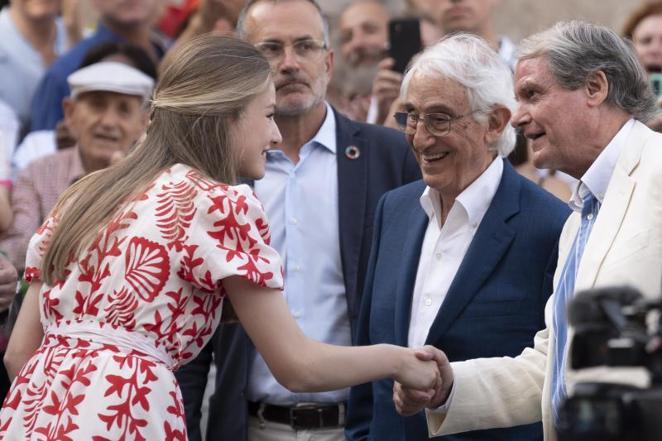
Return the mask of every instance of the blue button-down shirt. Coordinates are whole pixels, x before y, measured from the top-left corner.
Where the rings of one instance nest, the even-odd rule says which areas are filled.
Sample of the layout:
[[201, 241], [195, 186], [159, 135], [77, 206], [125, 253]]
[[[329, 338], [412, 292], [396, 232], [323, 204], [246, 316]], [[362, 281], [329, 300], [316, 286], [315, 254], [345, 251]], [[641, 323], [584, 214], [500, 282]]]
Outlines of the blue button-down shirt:
[[[265, 178], [255, 183], [255, 192], [264, 205], [269, 220], [272, 239], [272, 244], [282, 257], [285, 265], [285, 296], [291, 312], [306, 335], [314, 339], [338, 345], [351, 345], [351, 335], [340, 255], [338, 213], [338, 185], [336, 153], [336, 124], [332, 109], [327, 105], [326, 117], [317, 134], [300, 149], [300, 161], [295, 165], [280, 149], [268, 152]], [[278, 384], [268, 369], [262, 357], [258, 354], [251, 366], [247, 396], [250, 401], [263, 401], [271, 404], [288, 405], [300, 402], [337, 402], [347, 400], [348, 389], [322, 393], [293, 394]]]

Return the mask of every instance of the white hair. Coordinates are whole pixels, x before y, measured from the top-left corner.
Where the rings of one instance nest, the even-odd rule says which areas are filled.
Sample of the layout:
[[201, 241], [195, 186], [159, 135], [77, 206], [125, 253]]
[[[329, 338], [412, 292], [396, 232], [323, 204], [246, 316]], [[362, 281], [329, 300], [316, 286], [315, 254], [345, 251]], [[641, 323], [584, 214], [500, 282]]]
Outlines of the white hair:
[[[446, 37], [427, 49], [414, 59], [403, 79], [400, 96], [404, 101], [411, 78], [416, 74], [443, 77], [456, 81], [466, 89], [471, 110], [479, 112], [474, 117], [475, 121], [486, 122], [488, 112], [497, 107], [507, 108], [512, 114], [516, 106], [512, 71], [494, 50], [481, 38], [471, 34], [457, 33]], [[499, 138], [491, 148], [495, 149], [501, 157], [506, 157], [515, 148], [516, 131], [509, 123]]]

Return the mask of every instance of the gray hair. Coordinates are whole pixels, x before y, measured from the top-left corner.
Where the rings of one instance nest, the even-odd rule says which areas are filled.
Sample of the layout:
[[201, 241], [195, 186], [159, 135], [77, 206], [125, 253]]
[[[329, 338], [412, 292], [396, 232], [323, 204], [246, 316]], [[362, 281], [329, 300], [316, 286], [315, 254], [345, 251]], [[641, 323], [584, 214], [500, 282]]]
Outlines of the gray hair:
[[[456, 81], [466, 89], [471, 110], [481, 112], [474, 115], [476, 121], [483, 122], [487, 120], [486, 114], [496, 107], [506, 108], [513, 114], [516, 104], [511, 70], [493, 49], [481, 38], [472, 34], [458, 33], [446, 37], [427, 49], [414, 60], [404, 77], [400, 96], [404, 101], [411, 78], [417, 74], [444, 77]], [[516, 137], [514, 128], [509, 123], [499, 138], [491, 148], [495, 149], [501, 157], [505, 157], [514, 149]]]
[[[236, 33], [237, 37], [246, 41], [248, 36], [245, 27], [247, 15], [252, 6], [261, 2], [278, 3], [288, 1], [296, 1], [294, 0], [248, 0], [240, 13], [236, 28]], [[322, 22], [323, 32], [323, 41], [326, 47], [330, 48], [329, 25], [328, 20], [318, 3], [314, 0], [299, 0], [312, 4], [319, 13]]]
[[577, 20], [566, 22], [561, 22], [549, 29], [529, 37], [522, 41], [519, 51], [519, 61], [543, 56], [547, 59], [551, 73], [562, 87], [569, 90], [576, 90], [585, 85], [588, 78], [595, 73], [600, 71], [604, 73], [608, 81], [609, 90], [606, 102], [620, 109], [640, 121], [647, 121], [657, 113], [656, 99], [649, 84], [647, 74], [638, 59], [631, 44], [607, 27]]

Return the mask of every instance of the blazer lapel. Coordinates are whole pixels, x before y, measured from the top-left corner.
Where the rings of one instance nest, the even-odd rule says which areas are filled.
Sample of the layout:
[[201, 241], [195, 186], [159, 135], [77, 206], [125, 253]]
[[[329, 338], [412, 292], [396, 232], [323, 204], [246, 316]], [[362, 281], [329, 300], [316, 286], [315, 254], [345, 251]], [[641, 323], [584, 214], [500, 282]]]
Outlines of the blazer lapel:
[[636, 122], [617, 162], [611, 178], [598, 216], [587, 241], [578, 271], [575, 289], [578, 290], [593, 287], [600, 268], [619, 231], [635, 187], [636, 181], [630, 176], [639, 162], [643, 148], [650, 134], [649, 130], [642, 123]]
[[[408, 346], [408, 335], [413, 294], [423, 240], [429, 219], [417, 200], [415, 200], [416, 206], [410, 210], [407, 223], [408, 227], [403, 245], [402, 254], [399, 259], [393, 259], [403, 263], [402, 267], [393, 269], [398, 275], [395, 290], [396, 303], [395, 314], [395, 344], [402, 346]], [[422, 191], [426, 186], [422, 185]]]
[[445, 299], [431, 327], [425, 344], [431, 344], [441, 339], [465, 308], [469, 304], [492, 273], [508, 249], [517, 232], [505, 222], [519, 212], [520, 183], [517, 174], [508, 163], [504, 161], [504, 168], [501, 182], [491, 203], [452, 282]]
[[337, 134], [338, 204], [340, 249], [343, 273], [350, 311], [350, 315], [356, 312], [358, 291], [362, 287], [357, 287], [357, 271], [359, 260], [360, 247], [362, 243], [365, 219], [365, 210], [367, 190], [367, 170], [369, 149], [363, 148], [365, 143], [358, 135], [358, 127], [349, 120], [334, 111], [336, 116]]

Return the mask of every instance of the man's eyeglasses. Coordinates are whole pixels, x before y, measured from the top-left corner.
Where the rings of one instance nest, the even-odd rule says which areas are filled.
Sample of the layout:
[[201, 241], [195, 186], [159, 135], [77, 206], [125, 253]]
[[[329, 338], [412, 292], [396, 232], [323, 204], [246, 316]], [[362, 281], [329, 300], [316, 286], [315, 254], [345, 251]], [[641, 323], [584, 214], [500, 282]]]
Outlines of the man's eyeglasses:
[[424, 126], [429, 133], [434, 136], [444, 136], [450, 133], [452, 122], [473, 114], [479, 112], [479, 109], [459, 116], [453, 116], [443, 113], [428, 113], [426, 114], [414, 112], [398, 112], [393, 115], [399, 126], [404, 130], [407, 135], [414, 135], [417, 129], [419, 121], [423, 121]]
[[280, 60], [284, 56], [286, 47], [291, 46], [296, 56], [300, 59], [313, 59], [319, 56], [323, 50], [327, 48], [325, 43], [321, 41], [310, 39], [301, 39], [287, 45], [280, 42], [272, 41], [267, 41], [256, 44], [255, 46], [269, 61]]

